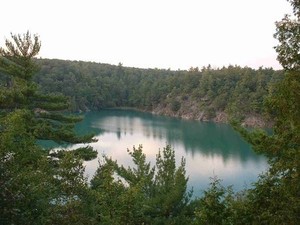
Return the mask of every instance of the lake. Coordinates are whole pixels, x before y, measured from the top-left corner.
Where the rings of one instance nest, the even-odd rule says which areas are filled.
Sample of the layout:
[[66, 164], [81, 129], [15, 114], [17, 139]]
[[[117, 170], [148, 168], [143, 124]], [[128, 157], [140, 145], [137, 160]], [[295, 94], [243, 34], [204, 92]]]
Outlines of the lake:
[[216, 176], [222, 180], [222, 184], [226, 186], [233, 185], [233, 189], [237, 191], [246, 187], [250, 188], [252, 182], [256, 181], [259, 174], [267, 169], [268, 165], [264, 157], [253, 152], [250, 146], [228, 125], [209, 122], [190, 121], [161, 116], [158, 116], [147, 113], [130, 110], [123, 110], [103, 110], [99, 112], [90, 112], [85, 114], [85, 119], [76, 126], [76, 131], [81, 134], [89, 132], [95, 132], [98, 142], [90, 144], [99, 151], [98, 159], [93, 160], [85, 163], [86, 169], [86, 173], [91, 179], [98, 165], [98, 161], [102, 154], [110, 156], [121, 164], [128, 166], [132, 165], [131, 159], [127, 152], [127, 149], [132, 149], [133, 145], [137, 147], [141, 144], [148, 160], [154, 165], [156, 155], [159, 149], [163, 149], [168, 143], [174, 148], [176, 156], [176, 161], [179, 165], [182, 156], [186, 159], [186, 173], [189, 177], [188, 188], [193, 187], [194, 192], [194, 196], [200, 196], [203, 190], [207, 188], [210, 181], [210, 177]]

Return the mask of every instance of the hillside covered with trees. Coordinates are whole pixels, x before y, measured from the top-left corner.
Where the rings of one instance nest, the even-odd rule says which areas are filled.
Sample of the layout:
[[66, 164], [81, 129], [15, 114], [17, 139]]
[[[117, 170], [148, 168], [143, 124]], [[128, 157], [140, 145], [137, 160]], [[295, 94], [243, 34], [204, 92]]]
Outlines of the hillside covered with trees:
[[[159, 114], [204, 121], [211, 120], [218, 122], [226, 122], [231, 118], [241, 120], [251, 126], [266, 126], [265, 122], [262, 118], [264, 101], [266, 97], [272, 90], [272, 85], [282, 78], [283, 71], [275, 71], [271, 68], [261, 68], [257, 70], [235, 66], [230, 66], [218, 69], [213, 69], [209, 66], [201, 69], [192, 68], [188, 71], [177, 71], [153, 69], [141, 69], [124, 67], [120, 64], [117, 66], [88, 62], [41, 59], [37, 61], [40, 67], [40, 71], [34, 79], [40, 86], [42, 91], [46, 93], [58, 93], [69, 97], [71, 102], [70, 111], [77, 111], [100, 110], [103, 108], [120, 107], [131, 107]], [[250, 119], [255, 118], [256, 122]]]
[[[300, 216], [300, 57], [300, 2], [296, 0], [289, 0], [293, 8], [293, 15], [284, 17], [282, 21], [276, 23], [276, 37], [280, 43], [276, 47], [278, 58], [284, 69], [284, 73], [279, 80], [275, 75], [265, 80], [274, 83], [263, 101], [266, 114], [270, 115], [274, 122], [272, 134], [259, 130], [248, 131], [238, 122], [231, 123], [256, 150], [268, 158], [269, 168], [250, 188], [235, 194], [231, 188], [223, 187], [217, 178], [212, 178], [211, 186], [203, 192], [203, 196], [192, 200], [190, 194], [186, 187], [188, 179], [185, 173], [185, 159], [176, 165], [173, 148], [168, 145], [157, 154], [155, 166], [151, 166], [148, 162], [141, 146], [128, 151], [134, 163], [134, 167], [124, 168], [108, 156], [101, 160], [97, 171], [89, 182], [84, 175], [83, 156], [76, 151], [60, 151], [56, 154], [46, 150], [37, 144], [37, 140], [52, 140], [58, 143], [87, 143], [95, 141], [92, 135], [79, 137], [73, 132], [74, 124], [82, 118], [63, 113], [69, 109], [68, 99], [73, 98], [73, 110], [128, 105], [152, 110], [156, 107], [149, 103], [153, 96], [157, 96], [156, 106], [168, 103], [173, 111], [180, 111], [184, 101], [200, 98], [199, 108], [202, 102], [206, 108], [216, 106], [211, 110], [230, 110], [230, 104], [221, 104], [218, 95], [208, 91], [215, 86], [221, 88], [209, 78], [211, 73], [216, 74], [221, 71], [218, 79], [227, 77], [222, 73], [231, 70], [240, 70], [245, 72], [238, 74], [237, 83], [231, 86], [228, 78], [228, 87], [234, 87], [233, 94], [240, 85], [249, 85], [248, 100], [254, 94], [250, 80], [242, 84], [243, 76], [252, 70], [248, 68], [229, 67], [218, 70], [204, 69], [202, 71], [176, 72], [165, 71], [161, 74], [155, 70], [151, 70], [155, 75], [145, 75], [127, 88], [124, 78], [135, 79], [139, 77], [126, 72], [129, 68], [115, 67], [115, 72], [122, 71], [127, 75], [107, 74], [103, 77], [104, 81], [93, 85], [87, 82], [96, 82], [98, 79], [85, 79], [82, 84], [77, 83], [75, 69], [72, 76], [67, 76], [76, 85], [74, 90], [68, 90], [66, 85], [55, 91], [56, 86], [65, 84], [65, 76], [60, 77], [52, 87], [50, 79], [46, 82], [42, 76], [35, 77], [38, 62], [35, 58], [40, 50], [40, 41], [38, 36], [27, 33], [23, 35], [12, 35], [0, 49], [0, 217], [0, 224], [31, 224], [59, 224], [64, 225], [105, 224], [109, 225], [120, 224], [163, 224], [226, 225], [231, 224], [290, 225], [299, 224]], [[268, 77], [266, 71], [274, 74], [274, 70], [261, 70], [253, 72], [255, 77]], [[120, 86], [110, 82], [109, 76], [116, 77]], [[209, 89], [202, 92], [195, 91], [201, 84]], [[63, 90], [71, 92], [68, 98], [58, 94]], [[244, 96], [240, 102], [236, 102], [238, 109], [248, 99]], [[187, 82], [183, 84], [181, 79], [195, 79], [202, 82]], [[93, 106], [91, 98], [99, 97], [97, 104]], [[90, 87], [104, 87], [94, 93]], [[47, 84], [43, 91], [39, 90], [43, 81]], [[94, 152], [89, 147], [78, 152]], [[233, 104], [232, 96], [223, 95]], [[147, 93], [142, 100], [141, 90]], [[90, 72], [79, 76], [93, 76]], [[214, 84], [205, 85], [204, 79]], [[165, 85], [150, 89], [155, 84]], [[229, 77], [234, 76], [232, 72], [228, 73]], [[198, 84], [190, 87], [186, 84]], [[155, 83], [160, 79], [165, 82]], [[48, 71], [56, 69], [49, 67]], [[173, 87], [168, 84], [173, 81]], [[165, 88], [171, 88], [164, 93]], [[113, 98], [108, 97], [110, 92]], [[102, 90], [102, 95], [97, 95]]]

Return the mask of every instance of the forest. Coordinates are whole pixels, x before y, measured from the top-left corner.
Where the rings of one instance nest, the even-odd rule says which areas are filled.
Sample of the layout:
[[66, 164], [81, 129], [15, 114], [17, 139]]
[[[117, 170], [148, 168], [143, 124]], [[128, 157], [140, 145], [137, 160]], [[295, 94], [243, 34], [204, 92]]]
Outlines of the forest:
[[231, 66], [213, 69], [209, 65], [201, 69], [191, 67], [189, 71], [176, 71], [156, 69], [144, 69], [123, 67], [121, 63], [117, 66], [87, 62], [40, 59], [36, 61], [41, 69], [34, 79], [44, 93], [57, 93], [68, 97], [71, 103], [70, 110], [74, 112], [79, 111], [99, 110], [103, 108], [122, 107], [130, 107], [155, 113], [184, 118], [204, 121], [213, 120], [217, 122], [227, 122], [232, 118], [243, 122], [250, 117], [257, 117], [257, 122], [253, 124], [246, 124], [253, 126], [268, 126], [267, 118], [262, 119], [264, 114], [263, 105], [266, 97], [272, 90], [272, 86], [282, 78], [283, 71], [276, 71], [271, 68], [260, 68], [256, 70], [249, 68], [242, 68], [238, 66]]
[[[261, 224], [298, 224], [300, 217], [300, 63], [300, 35], [300, 2], [296, 0], [289, 0], [293, 8], [293, 15], [286, 15], [281, 21], [277, 22], [274, 37], [279, 41], [275, 49], [284, 71], [261, 68], [257, 70], [235, 66], [218, 69], [208, 67], [200, 69], [192, 68], [188, 71], [150, 70], [90, 63], [55, 60], [37, 59], [41, 46], [40, 36], [29, 34], [11, 34], [11, 38], [6, 40], [5, 46], [0, 48], [0, 224], [62, 224], [82, 225], [87, 224], [192, 224], [198, 225]], [[103, 157], [96, 172], [89, 182], [84, 175], [83, 161], [95, 158], [97, 152], [89, 147], [68, 151], [63, 150], [56, 152], [44, 149], [37, 144], [37, 140], [52, 140], [58, 143], [89, 143], [97, 141], [92, 134], [78, 136], [74, 130], [75, 124], [83, 118], [66, 112], [96, 110], [106, 107], [134, 107], [153, 112], [157, 107], [168, 108], [174, 112], [181, 112], [186, 104], [195, 104], [196, 109], [204, 112], [208, 120], [221, 111], [229, 115], [231, 125], [252, 145], [254, 150], [267, 156], [269, 167], [252, 186], [240, 192], [233, 192], [232, 187], [223, 187], [218, 177], [213, 177], [209, 188], [199, 198], [191, 198], [191, 192], [187, 190], [188, 179], [185, 169], [186, 162], [183, 157], [179, 163], [175, 163], [175, 150], [167, 144], [162, 150], [157, 150], [156, 161], [154, 167], [147, 162], [142, 145], [127, 151], [135, 165], [126, 169], [108, 156]], [[250, 114], [264, 115], [272, 120], [272, 132], [268, 133], [261, 129], [247, 129], [240, 123]]]

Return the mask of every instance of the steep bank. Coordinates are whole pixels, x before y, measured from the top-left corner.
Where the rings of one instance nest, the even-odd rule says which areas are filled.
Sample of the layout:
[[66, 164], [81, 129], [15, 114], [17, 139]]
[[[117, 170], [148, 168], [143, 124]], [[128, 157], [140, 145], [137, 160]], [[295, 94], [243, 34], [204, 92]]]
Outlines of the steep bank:
[[[181, 105], [180, 109], [176, 111], [172, 110], [172, 105], [164, 105], [160, 104], [149, 112], [158, 115], [162, 115], [190, 120], [203, 121], [205, 122], [212, 121], [216, 123], [229, 123], [230, 116], [226, 112], [222, 111], [215, 112], [212, 116], [206, 111], [200, 109], [197, 103], [188, 102], [182, 105]], [[242, 125], [248, 127], [263, 128], [272, 126], [272, 122], [265, 120], [262, 115], [254, 114], [248, 114], [250, 115], [245, 115], [241, 122]]]
[[267, 123], [262, 119], [264, 102], [274, 84], [282, 78], [282, 71], [275, 71], [271, 68], [261, 68], [257, 70], [245, 67], [231, 66], [213, 69], [209, 67], [200, 68], [192, 68], [188, 71], [177, 71], [153, 69], [144, 69], [124, 67], [120, 64], [116, 66], [104, 64], [85, 62], [39, 59], [37, 61], [41, 69], [34, 79], [40, 87], [43, 94], [61, 94], [67, 96], [70, 101], [69, 111], [77, 111], [100, 110], [104, 108], [121, 107], [131, 107], [159, 114], [188, 119], [204, 121], [227, 122], [229, 117], [242, 121], [245, 126], [265, 127]]

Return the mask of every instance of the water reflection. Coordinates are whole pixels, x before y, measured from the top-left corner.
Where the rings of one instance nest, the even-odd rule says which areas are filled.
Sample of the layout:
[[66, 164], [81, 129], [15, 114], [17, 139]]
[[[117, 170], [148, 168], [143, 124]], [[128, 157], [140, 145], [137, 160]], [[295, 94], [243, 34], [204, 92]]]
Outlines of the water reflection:
[[239, 135], [228, 125], [211, 123], [204, 123], [192, 121], [187, 121], [170, 118], [167, 117], [155, 116], [151, 114], [133, 111], [115, 110], [105, 110], [100, 112], [92, 112], [87, 114], [85, 120], [76, 128], [81, 132], [86, 132], [88, 127], [92, 128], [93, 131], [100, 135], [106, 132], [111, 132], [116, 134], [119, 140], [130, 135], [141, 133], [147, 138], [152, 138], [162, 140], [172, 145], [172, 146], [183, 145], [187, 154], [190, 154], [196, 157], [199, 154], [207, 156], [216, 155], [221, 155], [225, 161], [233, 157], [238, 158], [243, 161], [249, 160], [249, 158], [255, 159], [259, 159], [260, 157], [253, 153], [251, 149], [247, 143], [241, 139]]
[[[266, 160], [261, 156], [254, 153], [246, 142], [242, 140], [238, 134], [229, 125], [210, 123], [204, 123], [193, 121], [185, 121], [166, 117], [156, 116], [146, 113], [124, 110], [104, 110], [100, 112], [93, 112], [87, 113], [85, 119], [75, 128], [79, 134], [86, 133], [91, 131], [97, 134], [98, 142], [92, 144], [99, 152], [111, 156], [121, 164], [127, 165], [131, 165], [131, 160], [127, 153], [126, 149], [142, 144], [147, 157], [153, 164], [158, 150], [163, 148], [167, 143], [172, 145], [175, 149], [177, 163], [183, 155], [186, 159], [186, 169], [189, 176], [189, 186], [193, 186], [196, 195], [199, 195], [200, 191], [206, 188], [209, 182], [209, 177], [216, 175], [224, 180], [224, 185], [229, 185], [233, 184], [235, 190], [239, 190], [257, 179], [258, 174], [265, 170], [267, 166]], [[98, 165], [97, 159], [86, 163], [87, 172], [91, 177]]]

